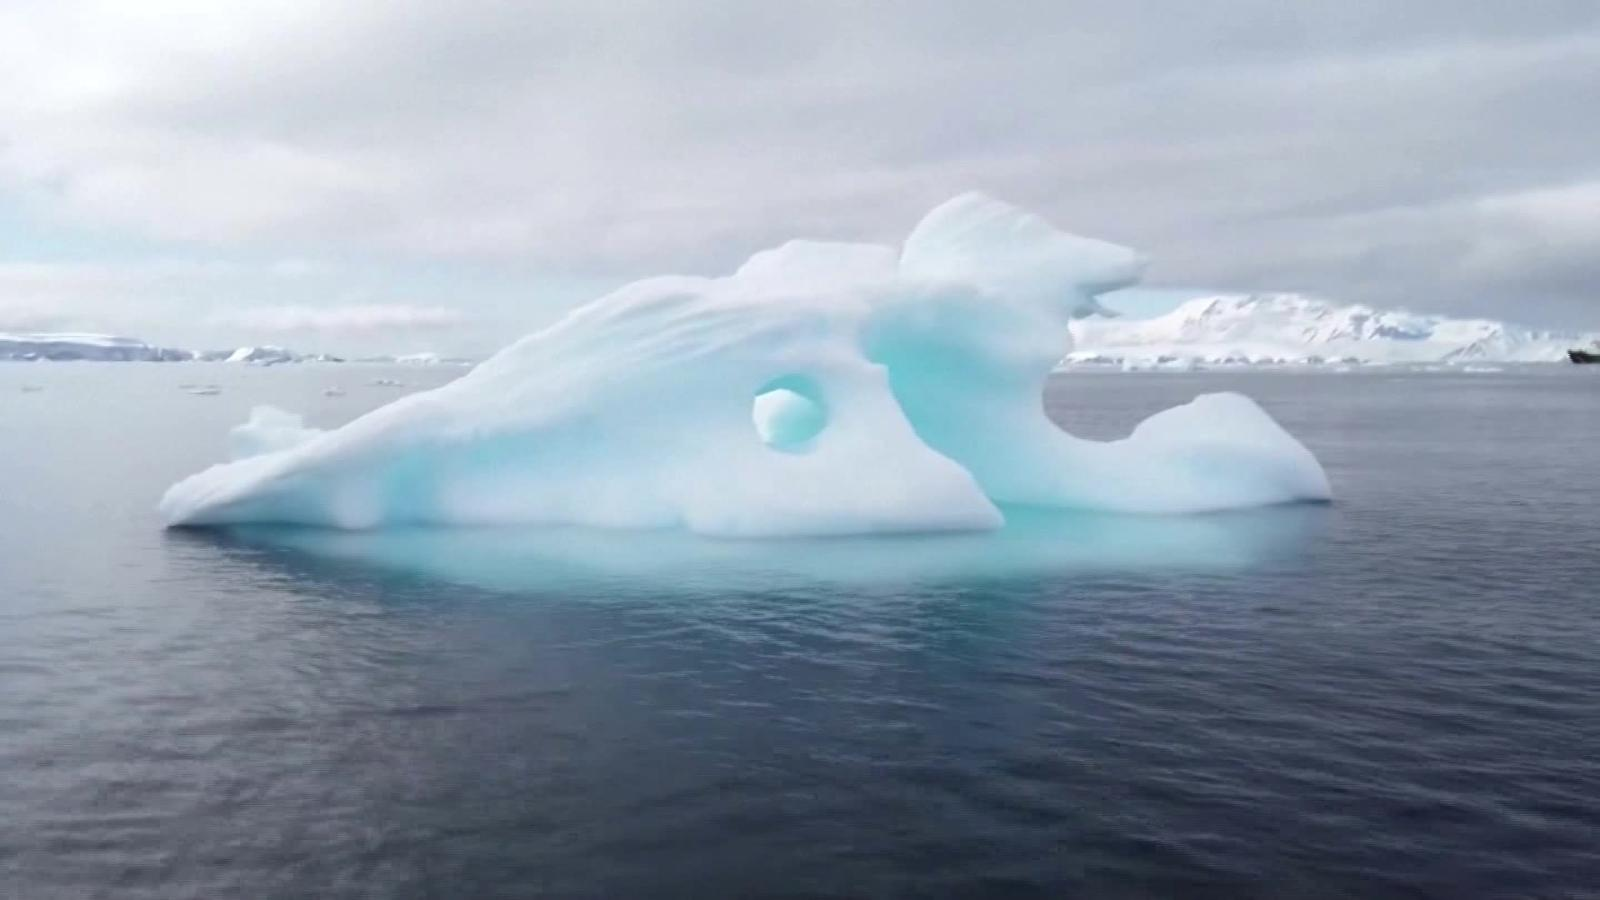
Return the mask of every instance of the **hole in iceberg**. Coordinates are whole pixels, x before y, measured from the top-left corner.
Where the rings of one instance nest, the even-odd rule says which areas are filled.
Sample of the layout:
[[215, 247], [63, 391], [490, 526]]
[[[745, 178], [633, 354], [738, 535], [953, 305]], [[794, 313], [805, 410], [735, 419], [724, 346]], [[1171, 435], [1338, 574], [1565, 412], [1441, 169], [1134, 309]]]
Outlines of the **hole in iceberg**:
[[815, 438], [824, 430], [828, 421], [828, 413], [820, 388], [813, 379], [803, 375], [791, 374], [772, 379], [757, 390], [752, 405], [752, 420], [758, 436], [769, 447], [786, 453], [804, 453], [811, 449]]

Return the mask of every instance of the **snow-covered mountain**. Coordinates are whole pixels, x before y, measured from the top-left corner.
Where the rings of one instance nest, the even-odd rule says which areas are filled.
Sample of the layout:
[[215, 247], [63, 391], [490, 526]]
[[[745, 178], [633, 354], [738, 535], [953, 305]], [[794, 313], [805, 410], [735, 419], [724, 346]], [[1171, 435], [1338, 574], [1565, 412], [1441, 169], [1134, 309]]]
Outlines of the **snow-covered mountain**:
[[94, 334], [64, 333], [34, 333], [22, 334], [0, 333], [0, 360], [34, 361], [38, 360], [149, 361], [177, 361], [194, 359], [195, 355], [191, 351], [154, 346], [133, 338]]
[[1564, 360], [1566, 350], [1600, 339], [1600, 334], [1581, 334], [1534, 330], [1486, 319], [1458, 319], [1330, 302], [1294, 294], [1215, 295], [1193, 299], [1164, 315], [1149, 319], [1093, 318], [1073, 323], [1074, 347], [1063, 363], [1160, 363], [1285, 364], [1330, 362], [1365, 363], [1535, 362]]

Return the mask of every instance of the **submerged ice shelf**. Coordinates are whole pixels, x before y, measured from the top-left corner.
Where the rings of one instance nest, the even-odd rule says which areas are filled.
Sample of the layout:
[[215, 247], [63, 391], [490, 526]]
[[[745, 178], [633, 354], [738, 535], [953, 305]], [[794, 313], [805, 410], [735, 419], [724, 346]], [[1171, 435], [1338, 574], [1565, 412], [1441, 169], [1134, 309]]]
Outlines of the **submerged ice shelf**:
[[635, 528], [680, 526], [702, 534], [749, 536], [989, 529], [1001, 526], [1010, 505], [1146, 513], [1190, 513], [1329, 498], [1329, 483], [1316, 459], [1247, 397], [1215, 393], [1152, 416], [1121, 441], [1101, 442], [1075, 438], [1047, 420], [1040, 403], [1042, 384], [1070, 342], [1069, 320], [1097, 309], [1095, 295], [1136, 282], [1145, 261], [1126, 248], [1061, 232], [1038, 217], [975, 193], [946, 202], [923, 219], [902, 247], [797, 241], [757, 254], [729, 277], [655, 277], [623, 287], [510, 346], [450, 385], [405, 397], [329, 432], [310, 429], [285, 412], [260, 411], [234, 434], [235, 459], [180, 481], [163, 496], [161, 510], [170, 525], [285, 523], [360, 529], [397, 525], [573, 524]]
[[188, 531], [180, 537], [194, 546], [250, 548], [252, 564], [284, 565], [299, 578], [315, 577], [319, 561], [346, 563], [407, 578], [524, 595], [533, 594], [612, 601], [631, 595], [653, 598], [713, 596], [757, 586], [766, 594], [823, 588], [953, 584], [969, 585], [983, 579], [1053, 579], [1124, 572], [1229, 573], [1296, 558], [1326, 531], [1327, 509], [1301, 504], [1189, 516], [1147, 516], [1008, 507], [1003, 530], [886, 535], [796, 537], [784, 540], [708, 540], [680, 529], [615, 531], [563, 526], [472, 528], [396, 527], [355, 532], [270, 525], [244, 525], [216, 531]]

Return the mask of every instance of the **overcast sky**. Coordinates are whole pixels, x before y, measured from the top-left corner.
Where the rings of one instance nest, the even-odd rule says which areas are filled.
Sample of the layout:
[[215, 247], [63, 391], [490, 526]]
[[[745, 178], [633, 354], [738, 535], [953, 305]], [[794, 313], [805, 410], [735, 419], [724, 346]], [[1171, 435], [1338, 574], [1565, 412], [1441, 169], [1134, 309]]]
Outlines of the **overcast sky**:
[[795, 236], [896, 241], [939, 200], [974, 187], [1043, 213], [1069, 229], [1137, 247], [1152, 257], [1152, 286], [1306, 291], [1335, 299], [1600, 329], [1600, 3], [1529, 0], [1234, 0], [1230, 2], [673, 2], [301, 2], [7, 0], [0, 16], [0, 329], [114, 330], [187, 346], [273, 341], [311, 349], [484, 351], [622, 280], [664, 271], [718, 273], [762, 247]]

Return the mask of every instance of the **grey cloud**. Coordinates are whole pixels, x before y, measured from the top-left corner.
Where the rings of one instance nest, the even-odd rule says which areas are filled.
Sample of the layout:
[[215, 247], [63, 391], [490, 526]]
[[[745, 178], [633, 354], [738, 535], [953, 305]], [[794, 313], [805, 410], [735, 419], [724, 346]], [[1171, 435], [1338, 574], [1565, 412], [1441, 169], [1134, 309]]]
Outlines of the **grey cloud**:
[[70, 319], [54, 304], [49, 304], [33, 299], [5, 298], [0, 300], [0, 332], [28, 332], [53, 331], [62, 328]]
[[1600, 8], [1590, 2], [1237, 2], [545, 3], [384, 4], [256, 8], [243, 35], [210, 48], [185, 39], [182, 18], [90, 41], [67, 27], [45, 35], [69, 57], [107, 45], [108, 85], [46, 108], [0, 100], [0, 182], [54, 215], [225, 247], [337, 248], [488, 261], [516, 260], [610, 274], [727, 267], [758, 247], [795, 235], [895, 240], [934, 202], [976, 187], [1040, 210], [1070, 228], [1136, 246], [1155, 257], [1152, 282], [1225, 288], [1294, 288], [1347, 299], [1592, 326], [1600, 311], [1592, 209], [1561, 228], [1532, 225], [1503, 199], [1577, 192], [1600, 178], [1600, 128], [1587, 113], [1600, 80]]

